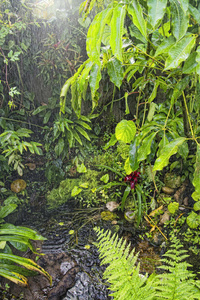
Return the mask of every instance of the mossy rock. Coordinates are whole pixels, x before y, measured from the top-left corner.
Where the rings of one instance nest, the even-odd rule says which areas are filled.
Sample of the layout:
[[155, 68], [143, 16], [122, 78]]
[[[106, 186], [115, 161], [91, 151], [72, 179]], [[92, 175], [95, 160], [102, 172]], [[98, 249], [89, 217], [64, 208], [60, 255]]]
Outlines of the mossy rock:
[[117, 217], [116, 213], [108, 211], [104, 211], [102, 212], [101, 213], [101, 219], [107, 221], [112, 221], [116, 219]]
[[18, 193], [22, 191], [26, 188], [26, 182], [22, 179], [18, 179], [16, 180], [11, 183], [11, 190], [16, 193]]
[[166, 173], [165, 175], [164, 182], [167, 188], [168, 187], [172, 189], [175, 189], [181, 186], [181, 177], [178, 175], [174, 173]]
[[72, 198], [71, 193], [74, 187], [78, 185], [80, 181], [79, 179], [74, 179], [68, 178], [62, 181], [61, 180], [60, 186], [57, 188], [48, 193], [47, 198], [47, 204], [49, 209], [54, 209], [68, 201], [68, 200]]

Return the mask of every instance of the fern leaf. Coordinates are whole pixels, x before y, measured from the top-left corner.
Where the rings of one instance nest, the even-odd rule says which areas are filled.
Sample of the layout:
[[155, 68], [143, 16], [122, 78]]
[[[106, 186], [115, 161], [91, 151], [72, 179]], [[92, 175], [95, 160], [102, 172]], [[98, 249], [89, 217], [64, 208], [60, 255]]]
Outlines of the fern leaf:
[[161, 261], [166, 264], [160, 267], [162, 269], [169, 272], [161, 275], [157, 275], [157, 284], [156, 289], [157, 291], [156, 296], [160, 299], [181, 300], [196, 299], [200, 299], [200, 289], [195, 289], [195, 285], [194, 274], [186, 268], [192, 266], [185, 261], [184, 260], [189, 256], [185, 254], [188, 251], [180, 249], [183, 246], [179, 244], [178, 240], [173, 240], [173, 244], [164, 256], [166, 257]]
[[122, 300], [157, 300], [161, 299], [178, 300], [187, 300], [200, 299], [200, 281], [195, 281], [194, 278], [195, 275], [187, 268], [191, 266], [184, 260], [189, 256], [185, 253], [188, 251], [182, 249], [182, 246], [178, 240], [173, 240], [171, 247], [164, 256], [165, 258], [161, 260], [165, 265], [159, 267], [165, 271], [165, 273], [161, 275], [155, 275], [141, 277], [139, 272], [140, 266], [136, 264], [138, 253], [136, 255], [134, 249], [130, 251], [131, 247], [130, 243], [126, 248], [126, 241], [118, 238], [117, 234], [112, 235], [110, 230], [105, 231], [95, 227], [94, 229], [98, 236], [97, 241], [98, 239], [97, 247], [100, 253], [100, 258], [102, 258], [102, 264], [109, 264], [104, 273], [104, 277], [110, 284], [109, 288], [111, 291], [111, 295], [113, 299]]
[[134, 249], [130, 252], [130, 243], [126, 248], [126, 243], [123, 239], [119, 239], [115, 233], [111, 238], [111, 232], [109, 231], [104, 232], [104, 231], [97, 228], [94, 229], [97, 234], [98, 245], [97, 246], [100, 253], [100, 258], [102, 258], [102, 264], [109, 264], [104, 273], [104, 278], [107, 279], [110, 284], [109, 289], [113, 292], [110, 294], [114, 299], [121, 300], [149, 300], [153, 299], [153, 295], [151, 287], [152, 283], [151, 281], [147, 282], [147, 276], [141, 277], [139, 273], [139, 263], [137, 267], [136, 264], [138, 254], [135, 255]]

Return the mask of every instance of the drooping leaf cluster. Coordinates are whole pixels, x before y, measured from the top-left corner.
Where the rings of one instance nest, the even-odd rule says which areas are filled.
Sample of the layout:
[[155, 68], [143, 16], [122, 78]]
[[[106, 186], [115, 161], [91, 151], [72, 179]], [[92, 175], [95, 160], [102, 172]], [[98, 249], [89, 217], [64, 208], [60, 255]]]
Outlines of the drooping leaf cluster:
[[8, 223], [4, 223], [4, 218], [14, 211], [18, 205], [14, 204], [9, 204], [1, 207], [0, 212], [0, 272], [0, 276], [8, 279], [15, 283], [25, 287], [28, 285], [26, 276], [32, 275], [31, 271], [40, 273], [46, 277], [51, 283], [52, 281], [51, 276], [42, 268], [36, 263], [32, 260], [27, 258], [18, 256], [13, 254], [10, 245], [20, 251], [27, 251], [28, 248], [35, 253], [37, 253], [32, 244], [30, 240], [44, 240], [44, 238], [35, 231], [26, 227], [19, 226], [15, 226]]

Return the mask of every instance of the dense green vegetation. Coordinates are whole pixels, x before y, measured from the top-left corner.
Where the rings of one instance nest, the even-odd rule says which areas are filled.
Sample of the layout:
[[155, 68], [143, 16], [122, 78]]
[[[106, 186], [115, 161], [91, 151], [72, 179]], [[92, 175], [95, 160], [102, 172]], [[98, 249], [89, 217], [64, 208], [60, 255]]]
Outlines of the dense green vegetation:
[[[28, 194], [23, 190], [17, 192], [9, 189], [11, 182], [21, 176], [28, 181], [31, 167], [37, 177], [41, 171], [46, 185], [29, 181], [28, 186], [30, 192], [37, 185], [38, 194], [45, 194], [47, 209], [54, 209], [72, 197], [79, 207], [101, 207], [111, 201], [115, 201], [121, 222], [132, 222], [133, 228], [146, 230], [146, 236], [151, 239], [153, 231], [160, 231], [165, 240], [175, 235], [194, 253], [199, 255], [200, 197], [200, 126], [199, 122], [200, 108], [200, 48], [199, 44], [200, 26], [200, 4], [195, 0], [137, 0], [111, 1], [95, 0], [74, 4], [58, 2], [44, 12], [36, 7], [35, 2], [0, 0], [0, 64], [1, 70], [0, 93], [0, 188], [1, 212], [8, 211], [0, 217], [5, 218], [18, 205], [28, 205]], [[0, 254], [5, 255], [9, 242], [22, 244], [34, 251], [29, 241], [32, 237], [28, 234], [21, 237], [15, 226], [11, 237], [2, 231], [9, 226], [5, 224], [0, 227], [1, 239]], [[199, 291], [185, 265], [175, 266], [170, 262], [177, 272], [184, 268], [186, 277], [177, 279], [186, 287], [185, 298], [199, 299]], [[156, 278], [138, 281], [138, 292], [149, 294], [147, 299], [157, 299], [162, 288]], [[1, 264], [3, 276], [12, 269], [12, 265]], [[177, 252], [173, 252], [172, 261], [180, 254], [178, 242], [174, 243]], [[166, 279], [166, 291], [171, 288], [170, 275]], [[107, 272], [107, 277], [112, 284], [113, 273]], [[150, 233], [147, 227], [148, 223], [153, 227]], [[139, 279], [139, 268], [134, 269]], [[161, 224], [162, 215], [167, 218]], [[119, 244], [119, 252], [125, 249]], [[170, 267], [164, 269], [175, 273]], [[173, 297], [166, 299], [184, 299]]]

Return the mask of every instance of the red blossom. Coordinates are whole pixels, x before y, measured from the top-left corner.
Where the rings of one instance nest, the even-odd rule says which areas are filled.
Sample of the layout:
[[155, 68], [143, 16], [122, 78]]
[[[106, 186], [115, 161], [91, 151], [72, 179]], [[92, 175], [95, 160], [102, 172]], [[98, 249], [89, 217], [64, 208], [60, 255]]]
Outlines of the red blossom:
[[140, 172], [136, 171], [133, 172], [129, 175], [126, 176], [124, 180], [126, 182], [130, 182], [131, 189], [134, 189], [136, 184], [137, 184], [139, 176], [140, 176]]
[[56, 48], [60, 45], [61, 41], [60, 41], [52, 46], [54, 47], [55, 48]]

